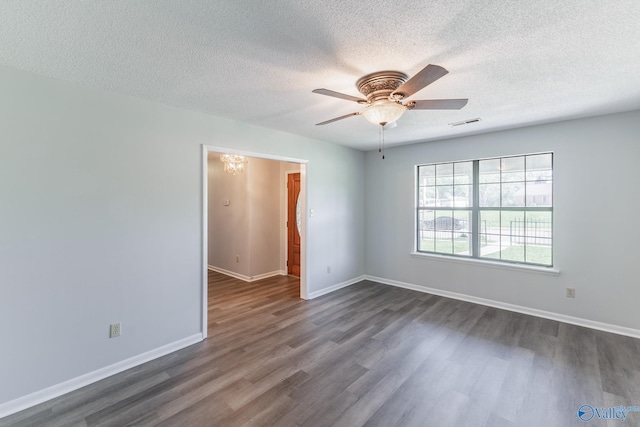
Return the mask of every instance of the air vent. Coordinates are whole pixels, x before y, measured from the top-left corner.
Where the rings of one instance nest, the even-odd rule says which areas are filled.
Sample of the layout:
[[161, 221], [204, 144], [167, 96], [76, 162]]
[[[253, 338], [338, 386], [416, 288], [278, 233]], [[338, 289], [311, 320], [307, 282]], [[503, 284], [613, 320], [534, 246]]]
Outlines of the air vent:
[[481, 121], [481, 119], [479, 118], [473, 118], [475, 119], [471, 119], [463, 121], [451, 123], [448, 125], [453, 127], [458, 126], [474, 123]]

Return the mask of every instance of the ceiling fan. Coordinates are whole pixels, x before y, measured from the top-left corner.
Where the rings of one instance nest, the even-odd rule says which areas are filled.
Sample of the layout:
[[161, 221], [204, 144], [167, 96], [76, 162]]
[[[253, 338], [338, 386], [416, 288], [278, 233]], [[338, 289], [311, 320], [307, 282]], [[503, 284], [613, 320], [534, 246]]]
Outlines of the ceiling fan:
[[405, 73], [394, 71], [381, 71], [366, 75], [357, 81], [356, 86], [366, 99], [345, 94], [322, 88], [313, 90], [316, 93], [356, 102], [367, 106], [361, 111], [348, 114], [319, 123], [316, 125], [324, 125], [350, 117], [360, 115], [364, 116], [366, 120], [383, 128], [395, 125], [396, 121], [408, 110], [462, 109], [467, 103], [469, 99], [409, 100], [403, 104], [403, 100], [446, 75], [448, 71], [440, 66], [429, 64], [414, 76], [409, 79]]

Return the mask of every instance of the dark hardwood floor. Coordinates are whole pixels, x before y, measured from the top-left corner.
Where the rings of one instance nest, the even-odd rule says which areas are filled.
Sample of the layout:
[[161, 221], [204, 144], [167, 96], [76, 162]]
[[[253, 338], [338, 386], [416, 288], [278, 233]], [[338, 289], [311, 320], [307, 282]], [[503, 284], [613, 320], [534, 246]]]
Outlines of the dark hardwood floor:
[[[620, 426], [620, 421], [595, 418], [585, 424], [577, 416], [579, 406], [587, 403], [595, 408], [640, 405], [640, 340], [487, 307], [365, 281], [308, 302], [298, 299], [298, 279], [281, 276], [247, 284], [217, 273], [209, 273], [209, 336], [208, 340], [1, 420], [0, 426], [258, 426], [550, 426]], [[640, 426], [640, 412], [630, 412], [623, 425]]]

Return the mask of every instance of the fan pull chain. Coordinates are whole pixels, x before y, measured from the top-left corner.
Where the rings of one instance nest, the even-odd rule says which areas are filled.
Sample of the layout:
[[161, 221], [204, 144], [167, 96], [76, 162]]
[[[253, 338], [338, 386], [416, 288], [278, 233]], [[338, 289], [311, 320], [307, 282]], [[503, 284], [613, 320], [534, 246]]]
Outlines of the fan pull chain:
[[385, 157], [384, 150], [385, 146], [384, 133], [384, 125], [382, 128], [382, 158], [384, 161]]
[[384, 125], [380, 124], [379, 137], [380, 135], [379, 142], [379, 153], [382, 153], [382, 157], [383, 161], [385, 159], [384, 150]]

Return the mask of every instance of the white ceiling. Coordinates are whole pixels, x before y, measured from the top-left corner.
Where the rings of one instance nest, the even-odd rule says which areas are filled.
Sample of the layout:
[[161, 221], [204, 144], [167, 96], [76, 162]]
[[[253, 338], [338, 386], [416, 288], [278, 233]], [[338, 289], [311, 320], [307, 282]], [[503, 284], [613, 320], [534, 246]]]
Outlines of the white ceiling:
[[[366, 73], [391, 69], [413, 75], [429, 63], [445, 67], [450, 73], [410, 98], [414, 99], [469, 98], [467, 106], [458, 111], [408, 111], [398, 122], [398, 126], [386, 132], [386, 145], [404, 144], [526, 125], [640, 108], [640, 2], [636, 0], [554, 0], [506, 1], [476, 0], [404, 1], [322, 0], [150, 1], [4, 0], [0, 2], [0, 64], [94, 87], [367, 150], [378, 146], [378, 129], [359, 115], [324, 126], [315, 123], [362, 109], [358, 104], [312, 93], [314, 88], [326, 88], [358, 96], [355, 81]], [[448, 123], [480, 117], [479, 123], [452, 128]]]

